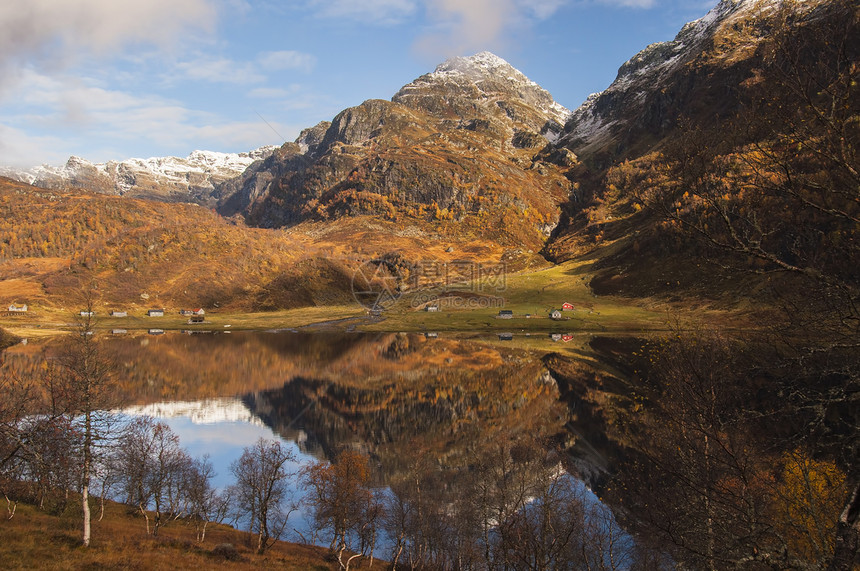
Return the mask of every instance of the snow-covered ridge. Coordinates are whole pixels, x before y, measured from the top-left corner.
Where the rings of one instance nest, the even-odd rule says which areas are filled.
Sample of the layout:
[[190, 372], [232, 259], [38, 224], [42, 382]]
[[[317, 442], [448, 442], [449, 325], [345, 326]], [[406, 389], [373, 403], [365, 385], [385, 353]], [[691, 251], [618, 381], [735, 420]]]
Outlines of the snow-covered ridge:
[[[578, 149], [593, 145], [599, 145], [610, 136], [614, 121], [609, 119], [606, 101], [623, 97], [628, 105], [632, 102], [643, 100], [648, 90], [652, 90], [675, 69], [689, 59], [703, 42], [714, 35], [721, 27], [729, 25], [739, 19], [765, 15], [777, 8], [781, 0], [721, 0], [718, 4], [701, 18], [685, 24], [672, 41], [651, 44], [631, 58], [620, 67], [616, 79], [605, 91], [590, 95], [585, 102], [572, 112], [564, 140], [575, 144]], [[800, 0], [802, 10], [816, 3], [812, 0]]]
[[26, 170], [0, 168], [0, 174], [37, 186], [52, 188], [63, 186], [81, 186], [119, 194], [137, 191], [155, 193], [162, 189], [166, 193], [198, 192], [213, 188], [218, 182], [240, 175], [248, 166], [271, 155], [275, 147], [266, 146], [247, 152], [235, 153], [195, 150], [185, 158], [173, 157], [132, 158], [121, 161], [109, 161], [105, 163], [94, 163], [73, 155], [63, 166], [42, 165]]
[[481, 92], [486, 93], [493, 88], [492, 83], [505, 85], [506, 89], [518, 95], [536, 107], [549, 118], [563, 124], [570, 115], [570, 111], [555, 101], [549, 93], [502, 58], [490, 52], [485, 51], [468, 57], [454, 57], [437, 66], [433, 72], [424, 75], [404, 87], [396, 94], [394, 99], [406, 97], [431, 85], [455, 84], [463, 80], [474, 84]]
[[130, 407], [116, 412], [131, 416], [147, 416], [155, 418], [172, 418], [187, 417], [195, 424], [212, 424], [224, 422], [243, 422], [265, 427], [263, 422], [255, 415], [249, 409], [241, 400], [234, 398], [223, 398], [198, 401], [172, 402], [164, 402]]
[[[764, 15], [779, 7], [781, 0], [722, 0], [702, 18], [685, 24], [672, 41], [651, 44], [634, 56], [619, 68], [618, 76], [609, 89], [625, 88], [635, 78], [645, 76], [654, 77], [673, 67], [686, 52], [714, 34], [719, 27], [730, 24], [738, 19]], [[799, 7], [802, 11], [815, 2], [808, 0], [799, 0]]]
[[157, 157], [145, 159], [133, 158], [121, 162], [137, 165], [150, 171], [168, 176], [178, 173], [194, 171], [203, 173], [218, 170], [227, 170], [231, 171], [242, 170], [257, 160], [265, 159], [276, 147], [266, 146], [249, 152], [235, 153], [228, 153], [200, 150], [195, 150], [185, 158], [169, 157]]
[[467, 75], [474, 80], [479, 80], [489, 77], [506, 78], [511, 81], [525, 84], [531, 86], [538, 86], [535, 82], [531, 81], [521, 72], [512, 66], [505, 60], [487, 51], [467, 57], [454, 57], [438, 65], [430, 77], [439, 77], [451, 73]]

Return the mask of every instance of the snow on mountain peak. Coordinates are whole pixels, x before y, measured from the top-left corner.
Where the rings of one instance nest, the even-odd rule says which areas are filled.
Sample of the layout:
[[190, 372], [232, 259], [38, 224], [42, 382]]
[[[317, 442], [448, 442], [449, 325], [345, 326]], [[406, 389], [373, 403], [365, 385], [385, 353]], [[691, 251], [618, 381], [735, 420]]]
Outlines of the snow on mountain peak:
[[550, 94], [502, 58], [488, 51], [484, 51], [471, 56], [451, 58], [438, 65], [433, 72], [420, 77], [404, 87], [395, 95], [394, 100], [402, 100], [433, 86], [451, 86], [452, 90], [466, 86], [470, 89], [476, 89], [486, 97], [494, 99], [501, 95], [512, 94], [525, 100], [543, 113], [547, 117], [563, 125], [571, 112], [553, 100]]
[[[626, 106], [634, 105], [644, 97], [646, 92], [652, 89], [681, 65], [696, 54], [698, 49], [711, 37], [742, 19], [759, 17], [776, 9], [782, 0], [721, 0], [706, 15], [683, 26], [673, 40], [651, 44], [632, 57], [619, 68], [616, 80], [603, 92], [591, 95], [572, 113], [564, 139], [581, 149], [602, 144], [610, 135], [615, 122], [609, 118], [608, 109], [614, 105], [610, 102], [624, 100]], [[815, 4], [815, 0], [799, 0], [797, 7], [803, 11]], [[736, 43], [735, 49], [745, 49], [744, 43]], [[749, 46], [754, 46], [755, 42], [751, 41]]]
[[255, 161], [266, 159], [276, 148], [272, 146], [265, 146], [248, 152], [230, 153], [196, 150], [184, 158], [170, 156], [164, 157], [132, 158], [121, 161], [109, 161], [105, 163], [93, 163], [80, 157], [71, 156], [63, 166], [42, 165], [28, 170], [0, 169], [0, 173], [20, 181], [49, 188], [57, 188], [67, 186], [81, 186], [118, 194], [134, 193], [151, 194], [199, 195], [213, 189], [216, 184], [226, 179], [238, 176]]
[[193, 424], [210, 424], [226, 422], [244, 422], [259, 426], [266, 426], [261, 420], [249, 410], [247, 406], [238, 398], [216, 398], [199, 401], [173, 401], [133, 406], [120, 411], [116, 411], [128, 416], [147, 416], [162, 419], [188, 417]]
[[503, 76], [530, 84], [537, 85], [503, 59], [490, 52], [485, 51], [468, 57], [456, 57], [449, 59], [436, 67], [435, 74], [441, 74], [453, 72], [467, 75], [474, 78], [479, 78], [489, 76]]

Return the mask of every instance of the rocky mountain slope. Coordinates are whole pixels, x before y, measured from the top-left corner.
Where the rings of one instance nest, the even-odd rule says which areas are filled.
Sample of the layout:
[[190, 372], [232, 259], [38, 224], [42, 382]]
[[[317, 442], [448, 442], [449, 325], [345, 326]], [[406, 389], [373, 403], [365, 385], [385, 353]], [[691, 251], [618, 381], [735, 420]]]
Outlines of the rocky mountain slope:
[[[583, 157], [596, 157], [604, 167], [615, 160], [644, 152], [671, 134], [681, 119], [707, 120], [710, 128], [719, 128], [720, 121], [736, 112], [741, 102], [739, 87], [749, 79], [761, 56], [757, 51], [772, 29], [783, 3], [778, 0], [722, 0], [703, 18], [686, 24], [672, 41], [651, 44], [621, 66], [615, 80], [606, 90], [592, 95], [572, 113], [559, 140], [560, 145]], [[815, 0], [791, 3], [789, 8], [794, 14], [805, 14], [823, 3]]]
[[175, 157], [133, 158], [121, 161], [110, 161], [106, 163], [94, 163], [73, 155], [63, 166], [42, 165], [25, 171], [0, 168], [0, 175], [46, 189], [56, 189], [72, 187], [137, 198], [148, 198], [173, 202], [180, 201], [213, 206], [214, 200], [211, 195], [216, 185], [239, 175], [250, 165], [267, 157], [274, 151], [274, 147], [269, 146], [242, 153], [226, 153], [196, 150], [184, 158]]
[[370, 100], [340, 113], [333, 120], [304, 131], [294, 143], [286, 143], [265, 161], [248, 169], [241, 178], [221, 185], [219, 211], [226, 216], [242, 214], [249, 224], [267, 227], [289, 226], [305, 220], [320, 220], [368, 214], [409, 224], [413, 221], [455, 221], [459, 232], [476, 233], [512, 244], [539, 249], [559, 219], [559, 206], [569, 198], [570, 182], [563, 174], [576, 160], [566, 149], [559, 153], [544, 152], [557, 137], [569, 113], [544, 90], [500, 58], [486, 52], [467, 58], [454, 58], [402, 88], [390, 101]]
[[[816, 27], [825, 8], [852, 3], [843, 0], [782, 3], [775, 0], [723, 0], [703, 18], [684, 27], [672, 42], [651, 45], [620, 67], [617, 79], [603, 92], [593, 96], [572, 113], [557, 104], [552, 96], [503, 60], [487, 52], [447, 61], [400, 89], [390, 100], [369, 100], [305, 131], [293, 142], [240, 155], [195, 152], [186, 159], [147, 159], [94, 165], [73, 157], [65, 168], [34, 170], [27, 179], [43, 186], [80, 186], [106, 193], [215, 205], [223, 216], [261, 228], [282, 228], [311, 223], [314, 237], [334, 232], [349, 250], [370, 234], [418, 243], [475, 243], [505, 251], [541, 252], [555, 262], [593, 252], [603, 267], [614, 267], [613, 280], [623, 273], [632, 280], [623, 292], [648, 294], [642, 280], [665, 285], [666, 275], [689, 263], [677, 257], [695, 254], [668, 245], [668, 240], [691, 242], [665, 233], [662, 220], [643, 198], [654, 188], [670, 186], [668, 148], [682, 149], [690, 142], [728, 152], [742, 143], [729, 141], [729, 132], [748, 126], [738, 115], [758, 100], [767, 99], [766, 58], [775, 45], [769, 39], [787, 17], [788, 37]], [[782, 121], [762, 106], [761, 123]], [[742, 144], [763, 140], [749, 132]], [[40, 249], [52, 251], [50, 240]], [[598, 250], [614, 243], [612, 251]]]
[[579, 156], [582, 163], [568, 175], [580, 184], [565, 211], [565, 219], [546, 250], [555, 261], [613, 245], [598, 255], [605, 279], [596, 281], [597, 291], [640, 295], [697, 291], [736, 298], [716, 276], [726, 274], [737, 288], [737, 276], [765, 270], [812, 275], [825, 270], [850, 281], [857, 277], [842, 261], [850, 258], [851, 245], [840, 237], [853, 233], [857, 210], [858, 74], [860, 59], [859, 13], [857, 3], [843, 0], [791, 2], [768, 0], [724, 0], [704, 18], [685, 27], [672, 42], [650, 46], [623, 66], [613, 84], [572, 113], [558, 144]]

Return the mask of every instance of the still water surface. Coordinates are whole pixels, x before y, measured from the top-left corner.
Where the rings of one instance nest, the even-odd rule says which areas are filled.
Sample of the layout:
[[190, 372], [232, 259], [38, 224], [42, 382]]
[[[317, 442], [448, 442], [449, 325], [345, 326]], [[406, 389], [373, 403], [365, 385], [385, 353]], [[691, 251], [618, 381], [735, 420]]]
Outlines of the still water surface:
[[[242, 332], [190, 335], [170, 332], [163, 335], [124, 335], [105, 338], [104, 350], [117, 366], [122, 410], [129, 415], [148, 415], [167, 423], [178, 436], [183, 447], [194, 457], [209, 456], [218, 474], [213, 484], [222, 488], [233, 482], [229, 465], [260, 437], [281, 439], [292, 447], [298, 459], [295, 469], [311, 461], [331, 459], [342, 449], [358, 450], [372, 458], [375, 486], [384, 487], [402, 479], [412, 467], [422, 464], [439, 473], [439, 480], [455, 481], [492, 442], [527, 434], [565, 448], [568, 463], [590, 477], [599, 476], [607, 460], [597, 428], [590, 442], [587, 413], [575, 398], [577, 379], [588, 381], [600, 374], [588, 352], [589, 338], [568, 338], [565, 344], [539, 334], [502, 342], [495, 336], [429, 337], [417, 334], [348, 334], [276, 332]], [[51, 347], [34, 344], [8, 351], [7, 359], [36, 362], [51, 352]], [[299, 513], [291, 527], [306, 529], [308, 515]]]

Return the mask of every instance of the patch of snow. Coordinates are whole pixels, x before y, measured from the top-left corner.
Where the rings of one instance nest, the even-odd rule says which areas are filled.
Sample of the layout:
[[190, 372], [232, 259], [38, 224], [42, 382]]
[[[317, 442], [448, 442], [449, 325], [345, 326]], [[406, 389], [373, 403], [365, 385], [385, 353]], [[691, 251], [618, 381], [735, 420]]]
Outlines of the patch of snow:
[[188, 402], [164, 402], [130, 407], [117, 412], [130, 416], [147, 416], [155, 418], [168, 418], [187, 417], [195, 424], [213, 424], [221, 422], [244, 422], [260, 426], [266, 426], [256, 415], [255, 416], [241, 400], [234, 398], [222, 398]]
[[112, 182], [121, 194], [134, 188], [137, 175], [149, 175], [159, 182], [166, 183], [188, 184], [190, 174], [199, 175], [198, 179], [206, 179], [213, 175], [223, 178], [240, 175], [250, 165], [269, 156], [275, 150], [275, 146], [265, 146], [247, 152], [228, 153], [200, 150], [195, 150], [185, 158], [173, 157], [130, 158], [123, 161], [109, 161], [105, 163], [94, 163], [76, 156], [71, 156], [63, 166], [41, 165], [28, 170], [4, 169], [0, 170], [0, 174], [30, 184], [54, 183], [59, 182], [67, 183], [84, 173], [88, 172]]
[[473, 84], [483, 95], [491, 94], [490, 88], [500, 83], [505, 84], [510, 91], [517, 94], [548, 117], [563, 124], [570, 115], [570, 111], [555, 101], [549, 93], [503, 59], [490, 52], [485, 51], [468, 57], [454, 57], [438, 65], [434, 71], [419, 78], [402, 88], [393, 98], [396, 99], [411, 95], [433, 85], [440, 85], [453, 91], [461, 89], [464, 84]]
[[605, 91], [589, 95], [585, 102], [570, 114], [568, 132], [564, 136], [565, 141], [584, 141], [586, 146], [609, 134], [612, 123], [596, 110], [596, 102], [603, 97], [614, 94], [625, 94], [627, 105], [644, 100], [646, 91], [652, 89], [666, 76], [679, 66], [703, 41], [712, 36], [717, 28], [738, 18], [747, 17], [752, 10], [759, 14], [773, 9], [779, 4], [779, 0], [722, 0], [702, 18], [685, 24], [672, 41], [651, 44], [631, 58], [620, 67], [616, 79]]

